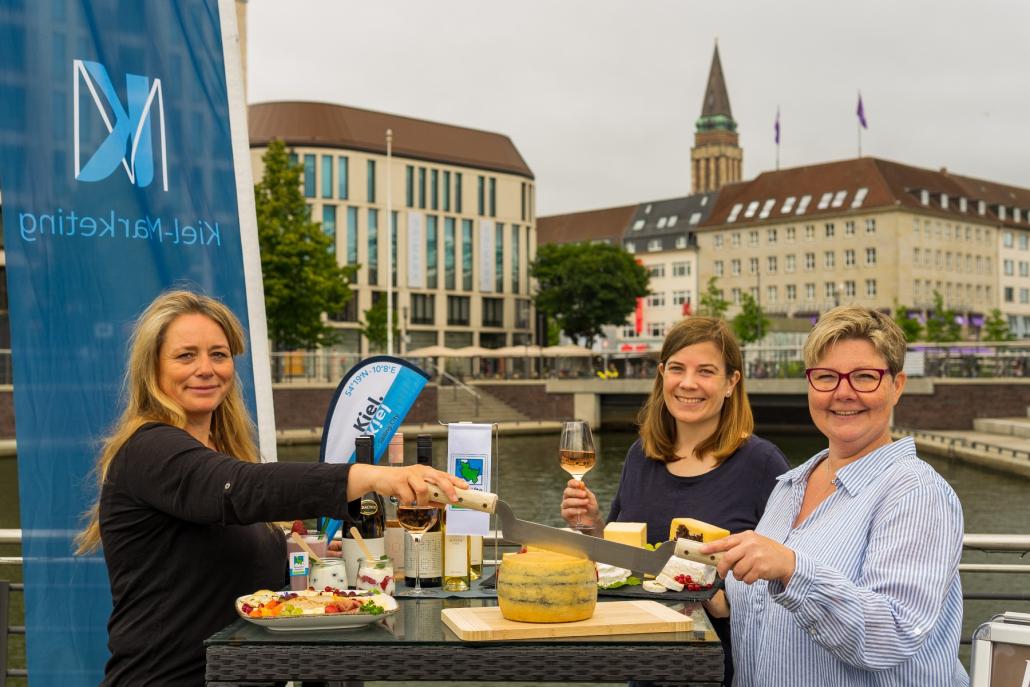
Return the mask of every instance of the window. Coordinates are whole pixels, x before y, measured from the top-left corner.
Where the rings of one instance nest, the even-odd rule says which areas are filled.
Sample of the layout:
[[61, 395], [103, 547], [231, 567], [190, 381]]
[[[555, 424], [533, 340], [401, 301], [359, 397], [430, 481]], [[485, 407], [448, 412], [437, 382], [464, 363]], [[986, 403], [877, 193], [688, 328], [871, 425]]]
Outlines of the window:
[[[329, 254], [335, 254], [336, 250], [336, 228], [337, 206], [330, 204], [323, 205], [322, 230], [331, 240], [328, 250]], [[330, 157], [330, 162], [333, 160]]]
[[1030, 289], [1026, 288], [1020, 288], [1020, 304], [1026, 304], [1030, 303]]
[[647, 268], [649, 276], [655, 278], [661, 278], [665, 276], [665, 264], [665, 263], [652, 265]]
[[1030, 264], [1026, 261], [1019, 261], [1019, 273], [1021, 277], [1026, 277], [1030, 276]]
[[413, 165], [406, 165], [405, 172], [405, 203], [407, 208], [414, 208], [414, 181], [415, 171]]
[[777, 272], [777, 256], [767, 256], [767, 272], [771, 274]]
[[857, 190], [852, 202], [851, 205], [852, 208], [857, 208], [861, 206], [864, 200], [868, 193], [868, 188], [862, 187]]
[[423, 294], [413, 293], [411, 296], [411, 324], [433, 325], [435, 321], [435, 295], [431, 294]]
[[778, 286], [767, 286], [767, 303], [773, 303], [777, 302], [778, 298]]
[[337, 197], [341, 200], [345, 200], [349, 199], [349, 162], [348, 157], [344, 156], [337, 157]]
[[520, 225], [511, 225], [511, 288], [513, 293], [519, 293], [521, 289], [521, 260], [520, 249], [521, 243], [520, 239], [521, 233]]
[[430, 172], [430, 208], [433, 210], [437, 210], [439, 206], [438, 200], [439, 194], [439, 171], [433, 168]]
[[667, 218], [665, 217], [660, 217], [657, 223], [657, 228], [659, 229], [664, 229], [667, 223]]
[[796, 239], [796, 230], [794, 226], [789, 226], [786, 230], [786, 240], [789, 242], [794, 242]]
[[836, 284], [832, 282], [824, 282], [824, 295], [826, 299], [836, 300], [838, 296]]
[[[426, 255], [427, 288], [436, 289], [438, 285], [438, 218], [434, 215], [427, 216], [426, 229], [426, 240], [427, 244]], [[445, 218], [445, 227], [448, 227], [453, 235], [455, 220], [452, 218]]]
[[776, 228], [771, 228], [767, 230], [767, 244], [777, 244], [778, 231]]
[[367, 202], [372, 203], [376, 202], [376, 164], [375, 160], [367, 160]]
[[741, 263], [740, 259], [731, 259], [731, 274], [734, 276], [739, 276], [741, 273]]
[[844, 263], [845, 267], [853, 267], [855, 264], [855, 251], [850, 249], [844, 251]]
[[672, 264], [672, 276], [676, 277], [689, 276], [691, 273], [691, 262], [676, 262]]
[[741, 203], [738, 203], [733, 206], [726, 222], [730, 223], [735, 222], [743, 206]]
[[358, 223], [359, 209], [356, 207], [347, 207], [347, 244], [346, 248], [347, 264], [354, 265], [358, 265]]
[[1028, 247], [1030, 247], [1030, 235], [1022, 232], [1019, 236], [1019, 249], [1023, 251], [1028, 250]]
[[759, 260], [756, 256], [749, 259], [749, 270], [751, 274], [757, 273], [759, 269]]
[[813, 240], [815, 235], [815, 229], [814, 225], [805, 225], [805, 240]]
[[675, 239], [674, 245], [676, 249], [683, 249], [687, 247], [688, 240], [686, 236], [677, 236]]
[[769, 199], [765, 201], [759, 216], [762, 219], [768, 218], [773, 207], [775, 203], [775, 199]]
[[731, 289], [731, 302], [734, 304], [739, 304], [741, 299], [741, 289], [735, 287]]
[[647, 308], [665, 307], [665, 296], [664, 292], [658, 292], [647, 296], [646, 301]]
[[[444, 288], [450, 290], [454, 290], [456, 286], [456, 229], [453, 220], [448, 223], [445, 219], [444, 238]], [[471, 220], [462, 220], [464, 224]]]
[[378, 284], [378, 209], [370, 208], [367, 215], [368, 224], [367, 231], [367, 259], [368, 281], [369, 286]]
[[[875, 265], [877, 260], [877, 249], [874, 247], [866, 248], [866, 265]], [[950, 264], [950, 252], [948, 255]]]
[[645, 219], [639, 219], [634, 222], [633, 226], [633, 230], [638, 231], [642, 229], [645, 225]]
[[525, 329], [529, 328], [530, 318], [530, 301], [527, 299], [515, 299], [515, 327], [518, 329]]
[[620, 333], [620, 338], [625, 339], [633, 339], [638, 337], [635, 326], [631, 325], [626, 325], [621, 328]]
[[462, 224], [461, 253], [462, 275], [462, 289], [466, 291], [473, 291], [472, 248], [472, 220], [464, 220]]
[[691, 292], [688, 290], [681, 290], [677, 291], [673, 291], [672, 298], [672, 305], [682, 306], [683, 304], [691, 302]]
[[827, 209], [833, 196], [833, 192], [825, 192], [821, 197], [816, 208], [820, 210]]
[[647, 250], [650, 252], [656, 252], [662, 250], [662, 239], [658, 238], [648, 240], [647, 245]]
[[723, 237], [720, 233], [714, 236], [714, 248], [723, 248]]
[[304, 171], [303, 175], [304, 193], [305, 197], [310, 198], [314, 198], [316, 194], [316, 155], [312, 154], [304, 154]]
[[665, 326], [664, 323], [649, 323], [648, 328], [648, 333], [650, 337], [657, 338], [662, 338], [664, 335]]
[[423, 167], [418, 167], [418, 207], [424, 209], [426, 208], [426, 169]]
[[716, 276], [723, 276], [724, 270], [724, 264], [722, 260], [716, 260], [714, 263], [714, 269]]
[[450, 171], [444, 170], [443, 175], [442, 204], [442, 208], [444, 212], [449, 212], [451, 208], [451, 175]]
[[758, 245], [759, 239], [758, 231], [754, 230], [749, 232], [748, 241], [749, 245], [754, 246]]
[[490, 176], [489, 181], [489, 213], [491, 217], [496, 217], [496, 178]]
[[504, 299], [500, 298], [482, 297], [482, 326], [487, 327], [504, 327], [504, 322], [503, 313]]
[[481, 216], [485, 214], [485, 179], [481, 174], [477, 178], [477, 213]]
[[797, 296], [796, 285], [792, 284], [789, 284], [785, 286], [786, 292], [786, 301], [792, 302], [796, 300]]
[[[670, 228], [675, 226], [678, 220], [678, 215], [672, 215], [668, 217], [668, 221], [667, 226]], [[696, 224], [700, 217], [700, 213], [692, 213], [690, 224]]]
[[877, 293], [876, 279], [865, 279], [866, 293], [866, 297], [875, 297]]
[[468, 325], [470, 321], [470, 297], [466, 296], [447, 296], [447, 325]]
[[731, 235], [731, 245], [734, 247], [739, 247], [741, 244], [741, 236], [740, 232], [733, 232]]
[[501, 294], [504, 290], [504, 224], [498, 223], [495, 229], [495, 291]]
[[794, 254], [786, 255], [785, 262], [785, 271], [789, 273], [795, 272], [796, 268], [796, 257]]
[[333, 198], [333, 180], [334, 160], [332, 155], [323, 155], [321, 158], [321, 194], [322, 198]]
[[1009, 303], [1014, 303], [1014, 288], [1006, 286], [1003, 290], [1003, 294], [1004, 302]]
[[636, 245], [634, 242], [626, 242], [624, 247], [628, 253], [633, 254], [637, 252]]
[[810, 252], [805, 254], [805, 270], [810, 271], [815, 269], [816, 258], [815, 253]]
[[838, 208], [842, 206], [847, 193], [845, 189], [844, 191], [838, 191], [834, 196], [831, 206], [834, 208]]
[[751, 201], [748, 205], [745, 214], [745, 218], [752, 218], [755, 214], [757, 210], [759, 205], [759, 201]]
[[831, 269], [835, 267], [835, 253], [832, 251], [824, 251], [824, 268]]
[[462, 202], [463, 194], [462, 190], [463, 178], [463, 174], [459, 172], [455, 172], [455, 206], [454, 211], [459, 214], [463, 212], [463, 200]]
[[793, 207], [796, 200], [796, 196], [788, 196], [785, 200], [781, 208], [781, 213], [784, 214], [790, 213]]
[[913, 262], [915, 265], [919, 265], [921, 261], [921, 249], [918, 247], [914, 247], [913, 252]]
[[855, 281], [851, 280], [846, 280], [844, 283], [844, 293], [845, 297], [854, 298], [856, 294], [856, 286]]
[[855, 236], [855, 223], [852, 221], [845, 222], [844, 232], [845, 236]]
[[810, 301], [814, 301], [816, 297], [816, 287], [815, 283], [805, 283], [805, 296], [806, 300]]
[[834, 237], [835, 233], [835, 227], [834, 223], [825, 223], [825, 237], [830, 238]]
[[795, 214], [800, 215], [804, 213], [807, 209], [812, 197], [811, 195], [806, 195], [801, 198], [796, 211]]

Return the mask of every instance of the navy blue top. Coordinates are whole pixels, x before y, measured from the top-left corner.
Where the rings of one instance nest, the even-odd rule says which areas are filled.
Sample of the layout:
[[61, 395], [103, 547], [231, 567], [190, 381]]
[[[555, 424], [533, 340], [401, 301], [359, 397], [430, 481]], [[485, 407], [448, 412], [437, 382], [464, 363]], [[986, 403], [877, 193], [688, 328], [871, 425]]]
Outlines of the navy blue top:
[[671, 519], [678, 517], [689, 517], [736, 532], [753, 529], [763, 514], [767, 500], [776, 483], [776, 477], [790, 469], [783, 453], [769, 441], [752, 435], [730, 456], [714, 469], [701, 475], [688, 477], [672, 475], [663, 461], [647, 458], [642, 451], [642, 441], [638, 439], [628, 451], [617, 491], [607, 521], [646, 522], [648, 542], [654, 544], [668, 539]]

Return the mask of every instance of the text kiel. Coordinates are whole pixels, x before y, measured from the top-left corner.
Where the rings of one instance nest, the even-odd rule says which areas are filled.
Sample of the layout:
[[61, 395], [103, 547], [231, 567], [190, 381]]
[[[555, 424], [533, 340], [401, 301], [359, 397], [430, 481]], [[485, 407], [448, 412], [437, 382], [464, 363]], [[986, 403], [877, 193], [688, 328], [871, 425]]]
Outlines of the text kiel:
[[383, 403], [384, 397], [375, 398], [370, 396], [367, 399], [369, 403], [358, 415], [353, 427], [356, 430], [364, 434], [376, 435], [383, 426], [383, 422], [392, 412], [391, 408]]

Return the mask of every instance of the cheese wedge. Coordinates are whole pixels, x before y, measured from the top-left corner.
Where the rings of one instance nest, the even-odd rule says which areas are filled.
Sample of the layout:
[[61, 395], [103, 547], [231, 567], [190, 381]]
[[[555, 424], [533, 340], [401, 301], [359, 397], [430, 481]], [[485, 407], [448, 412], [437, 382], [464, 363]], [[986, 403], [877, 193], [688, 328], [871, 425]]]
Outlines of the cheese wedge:
[[708, 542], [723, 538], [730, 535], [730, 531], [692, 518], [676, 518], [671, 521], [669, 539], [674, 540], [682, 538], [703, 542]]
[[607, 524], [604, 529], [604, 539], [637, 547], [645, 548], [647, 541], [646, 523], [620, 522], [613, 522]]
[[525, 553], [505, 556], [498, 572], [497, 586], [498, 602], [503, 617], [509, 620], [540, 623], [568, 622], [590, 618], [593, 614], [597, 599], [597, 573], [593, 562], [546, 551], [533, 551]]
[[692, 578], [693, 582], [704, 585], [714, 584], [717, 572], [715, 567], [672, 556], [661, 572], [660, 574], [674, 579], [677, 575], [684, 574]]

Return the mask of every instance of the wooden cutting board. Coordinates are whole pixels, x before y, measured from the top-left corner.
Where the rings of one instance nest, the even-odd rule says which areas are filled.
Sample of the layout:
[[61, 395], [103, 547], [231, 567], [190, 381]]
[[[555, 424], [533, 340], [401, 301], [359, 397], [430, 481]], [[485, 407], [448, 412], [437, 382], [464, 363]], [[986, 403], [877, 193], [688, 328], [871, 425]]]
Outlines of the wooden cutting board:
[[563, 623], [532, 623], [513, 621], [503, 618], [499, 607], [452, 608], [441, 610], [442, 621], [461, 639], [467, 641], [496, 641], [518, 639], [679, 632], [692, 630], [692, 619], [660, 603], [650, 600], [601, 602], [597, 604], [594, 615], [586, 620]]

